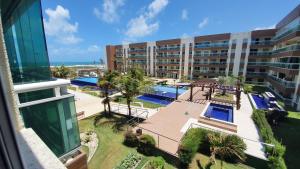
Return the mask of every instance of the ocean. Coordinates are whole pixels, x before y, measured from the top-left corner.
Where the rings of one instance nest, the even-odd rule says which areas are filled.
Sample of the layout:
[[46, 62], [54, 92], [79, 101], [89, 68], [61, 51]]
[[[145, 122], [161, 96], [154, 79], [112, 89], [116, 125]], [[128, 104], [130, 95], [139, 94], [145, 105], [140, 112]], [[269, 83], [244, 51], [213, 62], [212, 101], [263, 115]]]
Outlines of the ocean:
[[67, 62], [50, 62], [50, 66], [60, 66], [64, 65], [65, 66], [98, 66], [101, 64], [98, 62], [69, 62], [65, 61]]

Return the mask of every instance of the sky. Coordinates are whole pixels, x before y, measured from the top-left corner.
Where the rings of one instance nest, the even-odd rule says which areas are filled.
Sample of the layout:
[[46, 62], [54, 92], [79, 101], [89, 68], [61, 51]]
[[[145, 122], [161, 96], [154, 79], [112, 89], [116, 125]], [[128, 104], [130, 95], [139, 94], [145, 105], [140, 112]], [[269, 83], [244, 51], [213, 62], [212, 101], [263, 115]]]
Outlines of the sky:
[[42, 0], [42, 7], [47, 44], [50, 62], [90, 62], [97, 61], [101, 58], [105, 59], [105, 46], [111, 44], [113, 45], [126, 43], [152, 41], [175, 38], [233, 32], [244, 32], [259, 29], [274, 28], [278, 22], [300, 3], [300, 0]]

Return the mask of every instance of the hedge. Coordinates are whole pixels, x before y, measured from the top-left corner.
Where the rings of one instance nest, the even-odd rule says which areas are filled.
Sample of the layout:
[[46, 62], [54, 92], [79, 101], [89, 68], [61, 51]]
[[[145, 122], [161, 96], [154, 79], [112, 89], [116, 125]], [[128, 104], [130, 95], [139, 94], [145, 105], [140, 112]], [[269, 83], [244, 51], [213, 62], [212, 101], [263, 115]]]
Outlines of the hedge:
[[139, 139], [138, 151], [146, 155], [152, 155], [155, 148], [156, 143], [154, 138], [150, 135], [146, 134], [143, 134]]
[[273, 169], [283, 169], [287, 168], [284, 161], [283, 157], [285, 153], [285, 146], [278, 142], [274, 136], [272, 129], [266, 118], [266, 114], [265, 111], [261, 110], [254, 109], [253, 111], [252, 118], [257, 126], [258, 126], [260, 133], [261, 136], [264, 141], [264, 142], [275, 145], [274, 146], [274, 147], [267, 146], [265, 150], [268, 155], [269, 163], [269, 167]]
[[165, 164], [165, 160], [160, 156], [159, 156], [155, 158], [150, 161], [145, 168], [148, 169], [163, 169]]
[[180, 158], [181, 163], [186, 164], [186, 165], [190, 163], [199, 149], [202, 143], [204, 143], [205, 138], [208, 132], [207, 130], [199, 128], [192, 128], [190, 129], [189, 129], [181, 141], [181, 142], [178, 149], [179, 160]]

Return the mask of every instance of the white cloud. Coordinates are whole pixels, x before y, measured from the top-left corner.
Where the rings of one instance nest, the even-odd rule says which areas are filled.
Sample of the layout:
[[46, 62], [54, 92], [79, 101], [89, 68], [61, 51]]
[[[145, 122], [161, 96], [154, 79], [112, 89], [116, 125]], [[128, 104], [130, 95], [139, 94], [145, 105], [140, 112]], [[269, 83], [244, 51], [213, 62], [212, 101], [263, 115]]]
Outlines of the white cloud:
[[188, 20], [188, 11], [185, 9], [183, 9], [181, 15], [181, 19], [184, 20]]
[[118, 15], [119, 8], [123, 6], [124, 4], [124, 0], [104, 0], [102, 6], [102, 10], [101, 12], [98, 8], [94, 8], [93, 12], [95, 16], [105, 22], [109, 23], [113, 23], [119, 20], [119, 13]]
[[187, 38], [192, 37], [186, 33], [183, 33], [181, 36], [181, 38]]
[[207, 25], [209, 21], [209, 18], [207, 17], [205, 18], [198, 24], [198, 28], [201, 29]]
[[132, 38], [143, 37], [151, 34], [159, 29], [159, 25], [158, 21], [154, 21], [153, 23], [153, 19], [168, 5], [168, 0], [154, 0], [153, 2], [149, 4], [147, 10], [145, 11], [137, 17], [130, 20], [127, 25], [127, 29], [124, 34], [130, 38]]
[[140, 17], [132, 19], [128, 24], [128, 30], [126, 31], [126, 35], [130, 37], [141, 37], [149, 35], [154, 32], [158, 30], [159, 26], [159, 24], [158, 22], [152, 23], [147, 23], [147, 19], [143, 16], [140, 16]]
[[88, 47], [87, 51], [90, 52], [96, 52], [100, 51], [100, 47], [97, 45], [92, 45]]
[[48, 17], [48, 19], [49, 20], [45, 19], [44, 20], [45, 31], [47, 35], [55, 37], [58, 42], [65, 44], [75, 44], [81, 41], [82, 39], [76, 36], [75, 34], [78, 30], [78, 26], [79, 26], [78, 22], [73, 23], [70, 23], [70, 15], [69, 10], [59, 5], [58, 4], [55, 10], [48, 8], [44, 11]]
[[274, 29], [276, 25], [274, 24], [266, 27], [257, 27], [253, 29], [255, 30], [259, 30], [270, 29]]

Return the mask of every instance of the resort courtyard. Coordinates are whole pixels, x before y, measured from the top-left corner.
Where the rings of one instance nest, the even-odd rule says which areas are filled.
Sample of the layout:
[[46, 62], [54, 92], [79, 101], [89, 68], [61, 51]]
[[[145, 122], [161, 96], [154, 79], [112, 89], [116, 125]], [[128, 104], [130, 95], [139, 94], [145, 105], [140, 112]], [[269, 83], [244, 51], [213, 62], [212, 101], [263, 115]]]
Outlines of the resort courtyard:
[[201, 87], [198, 87], [193, 89], [193, 100], [192, 102], [188, 100], [190, 96], [190, 90], [179, 96], [178, 100], [173, 102], [167, 106], [163, 108], [153, 116], [147, 119], [136, 127], [143, 129], [143, 132], [152, 135], [156, 140], [160, 149], [176, 156], [177, 156], [177, 150], [181, 139], [189, 128], [199, 127], [226, 133], [231, 134], [236, 134], [243, 139], [247, 146], [246, 153], [257, 158], [266, 159], [263, 146], [257, 129], [251, 117], [253, 109], [247, 95], [243, 93], [241, 95], [241, 107], [238, 111], [234, 105], [233, 122], [237, 127], [237, 132], [232, 132], [227, 124], [215, 122], [208, 119], [204, 119], [200, 122], [199, 119], [211, 101], [205, 100], [204, 94], [206, 91], [201, 91]]

